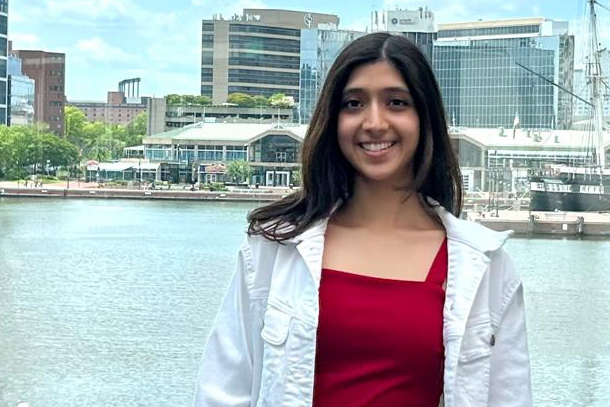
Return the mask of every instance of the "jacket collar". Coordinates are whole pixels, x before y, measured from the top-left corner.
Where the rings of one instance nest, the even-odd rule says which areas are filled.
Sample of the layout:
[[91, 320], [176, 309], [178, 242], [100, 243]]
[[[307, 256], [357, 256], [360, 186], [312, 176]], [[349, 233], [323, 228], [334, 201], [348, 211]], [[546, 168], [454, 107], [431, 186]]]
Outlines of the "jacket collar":
[[[465, 244], [482, 253], [492, 252], [503, 246], [505, 242], [512, 234], [512, 230], [501, 232], [494, 231], [485, 227], [478, 223], [459, 219], [449, 212], [436, 201], [431, 198], [426, 198], [433, 206], [434, 210], [439, 217], [446, 231], [448, 239]], [[325, 234], [329, 219], [329, 216], [316, 222], [310, 227], [302, 233], [286, 241], [297, 244], [317, 238]], [[339, 205], [332, 210], [333, 213]]]

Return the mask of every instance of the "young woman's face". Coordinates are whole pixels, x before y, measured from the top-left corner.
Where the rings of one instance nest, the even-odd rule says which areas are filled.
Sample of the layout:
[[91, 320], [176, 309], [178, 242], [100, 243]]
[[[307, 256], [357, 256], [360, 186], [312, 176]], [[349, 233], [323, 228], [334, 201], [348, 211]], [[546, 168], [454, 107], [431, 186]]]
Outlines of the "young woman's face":
[[410, 181], [413, 175], [412, 163], [419, 139], [419, 118], [408, 88], [400, 73], [388, 62], [383, 61], [360, 66], [353, 71], [342, 94], [342, 104], [338, 120], [338, 142], [342, 153], [355, 169], [356, 176], [368, 181], [382, 182], [399, 187]]

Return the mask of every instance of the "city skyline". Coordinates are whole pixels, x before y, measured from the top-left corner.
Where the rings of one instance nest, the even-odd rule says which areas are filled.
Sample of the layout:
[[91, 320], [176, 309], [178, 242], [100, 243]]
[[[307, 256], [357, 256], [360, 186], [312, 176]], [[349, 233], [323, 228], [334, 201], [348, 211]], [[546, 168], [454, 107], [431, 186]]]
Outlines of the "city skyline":
[[[200, 94], [201, 20], [211, 18], [213, 14], [221, 14], [226, 19], [245, 8], [277, 8], [336, 14], [340, 19], [339, 28], [346, 29], [365, 30], [370, 23], [370, 13], [374, 10], [427, 7], [434, 13], [436, 24], [463, 21], [520, 18], [536, 16], [552, 19], [569, 21], [572, 33], [578, 30], [576, 23], [584, 12], [584, 0], [577, 2], [540, 1], [536, 4], [522, 0], [517, 0], [510, 3], [494, 0], [452, 1], [449, 7], [441, 1], [371, 1], [368, 6], [357, 7], [345, 0], [335, 1], [331, 7], [324, 1], [292, 2], [269, 0], [214, 1], [204, 0], [180, 0], [170, 3], [158, 0], [145, 1], [129, 0], [66, 0], [59, 2], [52, 0], [30, 0], [27, 5], [22, 2], [10, 2], [9, 38], [15, 49], [40, 49], [45, 51], [66, 53], [66, 95], [69, 100], [105, 100], [107, 90], [116, 90], [119, 80], [134, 77], [142, 78], [141, 95], [161, 97], [169, 93]], [[599, 13], [600, 27], [610, 26], [610, 12], [603, 10]], [[602, 42], [607, 43], [610, 33], [606, 32], [602, 34]]]

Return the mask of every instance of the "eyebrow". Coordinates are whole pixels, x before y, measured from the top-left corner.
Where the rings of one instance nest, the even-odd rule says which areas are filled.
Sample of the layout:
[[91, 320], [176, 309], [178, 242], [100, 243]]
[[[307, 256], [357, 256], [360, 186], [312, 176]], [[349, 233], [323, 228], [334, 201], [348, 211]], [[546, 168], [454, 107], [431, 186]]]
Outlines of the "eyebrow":
[[[409, 89], [405, 87], [389, 87], [381, 89], [382, 92], [397, 92], [410, 93]], [[365, 89], [363, 88], [346, 88], [343, 93], [343, 95], [346, 95], [356, 93], [366, 93]]]

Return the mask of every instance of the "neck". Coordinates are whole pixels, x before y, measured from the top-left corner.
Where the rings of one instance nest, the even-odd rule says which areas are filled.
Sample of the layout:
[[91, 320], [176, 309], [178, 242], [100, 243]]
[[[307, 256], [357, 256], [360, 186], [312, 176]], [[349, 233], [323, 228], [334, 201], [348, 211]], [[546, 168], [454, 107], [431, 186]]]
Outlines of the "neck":
[[354, 193], [343, 209], [335, 217], [336, 223], [350, 227], [362, 227], [372, 231], [387, 232], [394, 230], [404, 229], [419, 230], [438, 229], [440, 224], [429, 214], [416, 191], [408, 192], [391, 186], [356, 178], [354, 185]]

